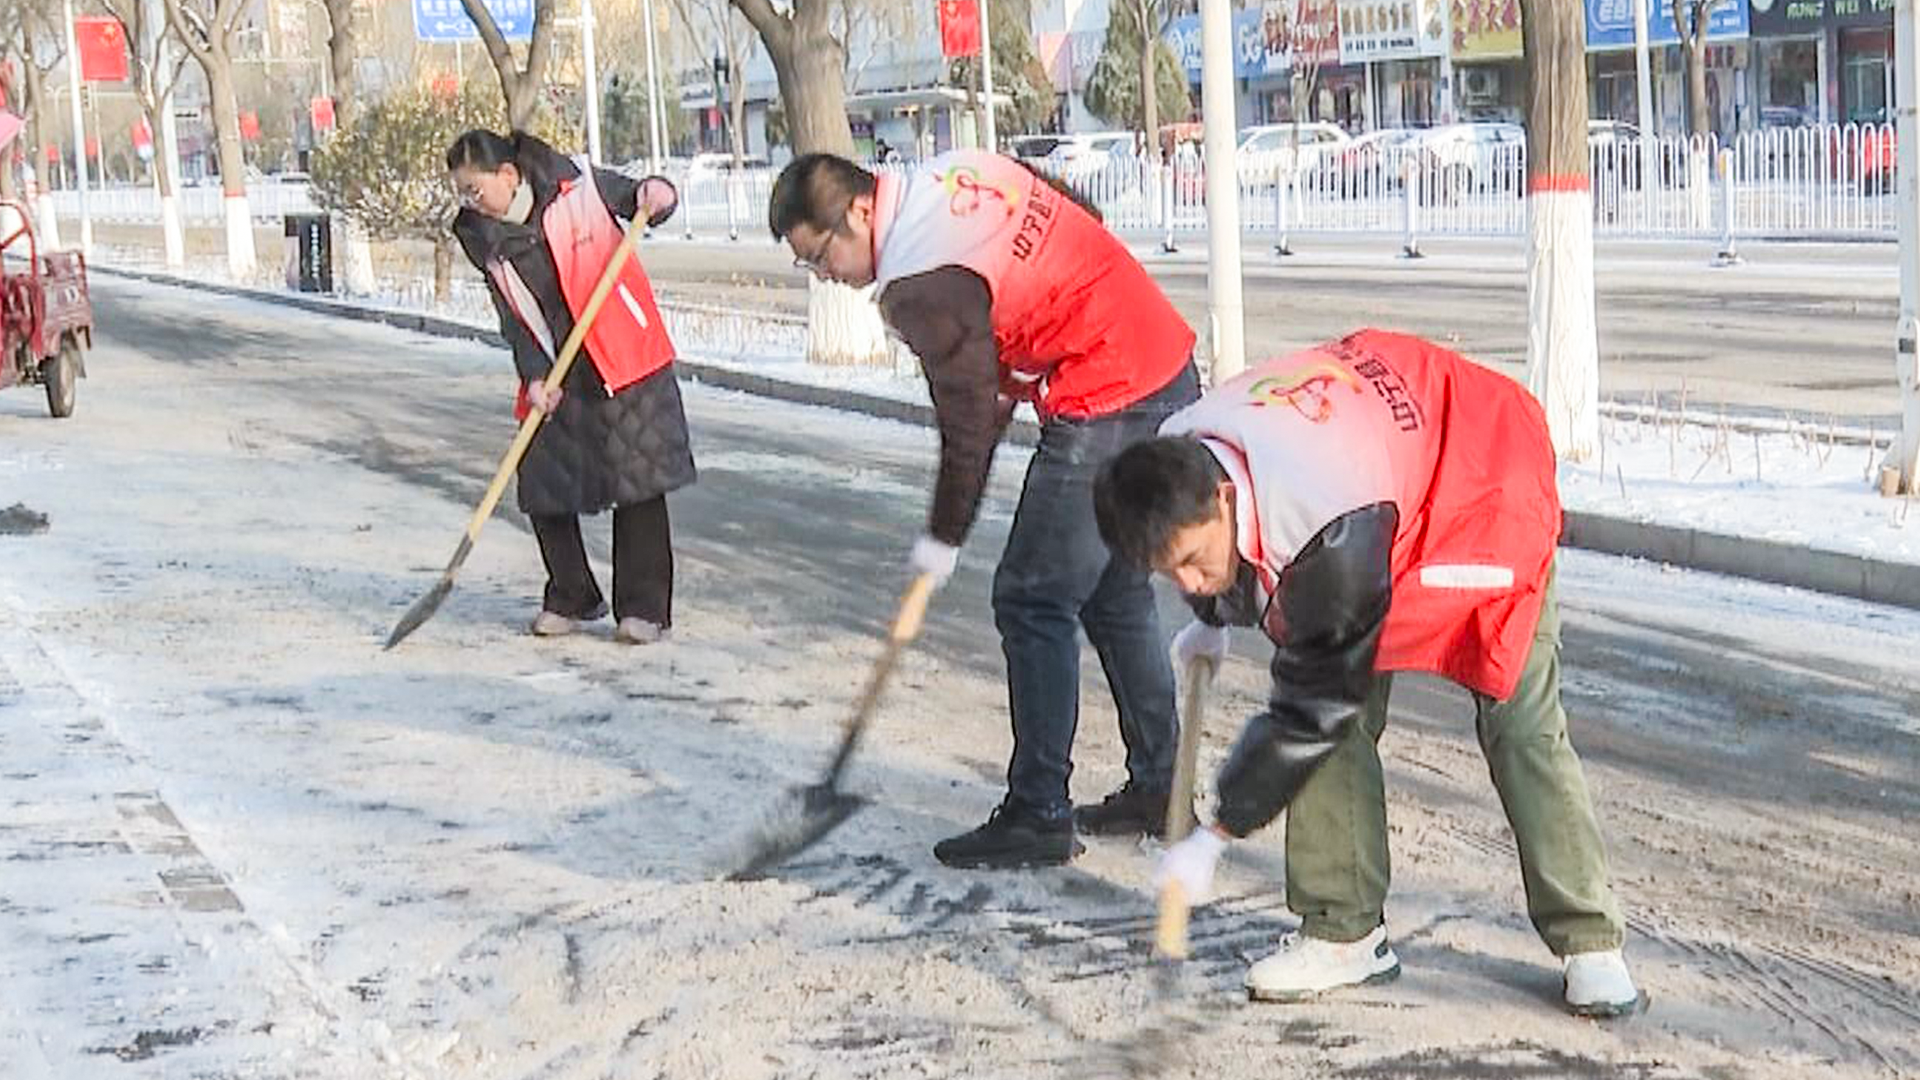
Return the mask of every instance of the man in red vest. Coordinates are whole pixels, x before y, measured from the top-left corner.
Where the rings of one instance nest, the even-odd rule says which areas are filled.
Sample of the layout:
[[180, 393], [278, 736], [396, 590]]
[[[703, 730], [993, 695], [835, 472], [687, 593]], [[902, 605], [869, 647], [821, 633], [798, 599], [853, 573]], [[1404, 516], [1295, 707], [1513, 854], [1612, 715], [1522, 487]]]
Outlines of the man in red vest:
[[[912, 570], [946, 580], [978, 510], [997, 442], [1016, 403], [1032, 403], [1043, 427], [993, 586], [993, 606], [1007, 664], [1013, 743], [1006, 797], [984, 826], [936, 845], [935, 856], [950, 866], [1002, 868], [1063, 864], [1081, 850], [1075, 833], [1157, 833], [1163, 829], [1175, 740], [1174, 687], [1146, 570], [1113, 560], [1093, 520], [1092, 484], [1097, 468], [1126, 446], [1152, 435], [1165, 418], [1197, 398], [1193, 333], [1131, 253], [1071, 196], [1011, 159], [979, 151], [955, 151], [879, 177], [835, 155], [804, 155], [786, 167], [771, 193], [770, 226], [793, 247], [797, 263], [824, 279], [874, 289], [885, 320], [917, 354], [930, 385], [942, 444], [928, 527], [911, 552]], [[1101, 658], [1118, 710], [1129, 780], [1102, 803], [1075, 811], [1067, 794], [1078, 714], [1079, 632], [1083, 628]]]
[[1554, 556], [1561, 523], [1552, 450], [1543, 414], [1531, 396], [1509, 379], [1416, 337], [1366, 330], [1342, 340], [1250, 369], [1168, 420], [1160, 437], [1124, 450], [1100, 474], [1095, 496], [1101, 534], [1118, 556], [1167, 574], [1191, 601], [1199, 619], [1175, 638], [1180, 661], [1224, 659], [1228, 625], [1261, 626], [1273, 644], [1271, 702], [1246, 728], [1219, 775], [1216, 821], [1167, 850], [1157, 879], [1204, 903], [1220, 851], [1286, 811], [1286, 900], [1303, 924], [1246, 975], [1256, 999], [1294, 1001], [1343, 986], [1386, 981], [1400, 973], [1382, 921], [1389, 866], [1382, 773], [1377, 751], [1394, 670], [1444, 675], [1473, 692], [1479, 738], [1516, 839], [1532, 923], [1564, 967], [1566, 1005], [1580, 1016], [1620, 1015], [1642, 1004], [1621, 952], [1623, 931], [1586, 782], [1570, 741], [1559, 691], [1559, 619], [1554, 597]]

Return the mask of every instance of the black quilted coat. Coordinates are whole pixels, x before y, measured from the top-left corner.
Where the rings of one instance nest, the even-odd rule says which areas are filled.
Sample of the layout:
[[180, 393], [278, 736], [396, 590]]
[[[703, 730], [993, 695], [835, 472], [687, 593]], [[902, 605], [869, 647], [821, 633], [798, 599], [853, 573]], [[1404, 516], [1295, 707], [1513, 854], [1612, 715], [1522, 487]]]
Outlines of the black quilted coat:
[[[564, 395], [558, 410], [542, 424], [518, 470], [518, 505], [526, 515], [588, 514], [647, 501], [695, 482], [695, 470], [681, 398], [672, 364], [610, 397], [584, 345], [563, 384]], [[573, 328], [573, 318], [563, 299], [552, 257], [537, 227], [561, 180], [579, 176], [575, 164], [532, 136], [517, 135], [516, 162], [524, 179], [534, 185], [534, 209], [525, 226], [496, 220], [470, 209], [460, 210], [451, 228], [471, 262], [484, 273], [487, 260], [498, 257], [510, 261], [537, 300], [552, 332], [556, 350]], [[552, 364], [488, 277], [488, 284], [520, 380], [543, 380]], [[636, 212], [638, 182], [621, 174], [596, 168], [594, 180], [615, 217], [631, 222]]]

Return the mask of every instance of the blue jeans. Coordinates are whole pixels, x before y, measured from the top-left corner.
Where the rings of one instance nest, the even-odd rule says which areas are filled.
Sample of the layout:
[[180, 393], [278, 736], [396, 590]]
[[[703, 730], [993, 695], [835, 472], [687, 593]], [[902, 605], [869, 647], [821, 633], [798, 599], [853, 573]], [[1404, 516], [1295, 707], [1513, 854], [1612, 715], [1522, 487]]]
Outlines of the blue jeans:
[[1173, 670], [1160, 629], [1148, 571], [1115, 561], [1099, 535], [1093, 508], [1093, 482], [1102, 465], [1129, 445], [1154, 436], [1165, 419], [1199, 397], [1196, 369], [1189, 365], [1164, 388], [1123, 411], [1085, 420], [1053, 419], [1044, 424], [993, 584], [992, 604], [1006, 659], [1014, 748], [1007, 775], [1010, 799], [1046, 819], [1071, 815], [1068, 787], [1078, 718], [1079, 630], [1082, 626], [1099, 657], [1115, 700], [1131, 783], [1150, 790], [1169, 789], [1177, 734]]

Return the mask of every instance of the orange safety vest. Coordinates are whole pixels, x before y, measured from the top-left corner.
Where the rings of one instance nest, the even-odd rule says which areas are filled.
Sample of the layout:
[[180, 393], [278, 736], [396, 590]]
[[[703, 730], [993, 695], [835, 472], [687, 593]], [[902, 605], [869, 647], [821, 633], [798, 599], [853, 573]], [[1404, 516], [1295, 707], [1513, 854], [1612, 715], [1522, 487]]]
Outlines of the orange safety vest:
[[891, 282], [947, 266], [964, 266], [986, 281], [992, 300], [991, 319], [1003, 372], [1003, 393], [1034, 401], [1042, 416], [1089, 417], [1120, 411], [1165, 387], [1190, 362], [1196, 335], [1126, 247], [1101, 223], [1039, 177], [1008, 157], [963, 149], [927, 159], [902, 175], [883, 173], [877, 179], [873, 233], [876, 285], [880, 295]]
[[1375, 660], [1378, 671], [1414, 670], [1436, 673], [1500, 700], [1511, 696], [1528, 655], [1561, 525], [1553, 452], [1543, 411], [1531, 395], [1511, 379], [1417, 337], [1367, 329], [1325, 346], [1262, 363], [1220, 386], [1163, 424], [1162, 433], [1195, 435], [1207, 443], [1235, 483], [1239, 553], [1260, 571], [1261, 585], [1270, 597], [1286, 565], [1327, 525], [1347, 512], [1382, 502], [1394, 502], [1399, 518], [1391, 558], [1393, 596]]
[[[619, 272], [615, 284], [586, 333], [584, 345], [610, 396], [662, 369], [675, 359], [674, 348], [661, 319], [650, 284], [636, 252]], [[600, 194], [588, 158], [576, 157], [580, 176], [560, 181], [559, 190], [542, 215], [541, 226], [567, 307], [577, 322], [622, 237], [622, 230]], [[486, 270], [513, 311], [552, 360], [558, 347], [534, 296], [508, 261], [492, 258]], [[523, 419], [528, 409], [524, 383], [516, 395], [515, 416]]]

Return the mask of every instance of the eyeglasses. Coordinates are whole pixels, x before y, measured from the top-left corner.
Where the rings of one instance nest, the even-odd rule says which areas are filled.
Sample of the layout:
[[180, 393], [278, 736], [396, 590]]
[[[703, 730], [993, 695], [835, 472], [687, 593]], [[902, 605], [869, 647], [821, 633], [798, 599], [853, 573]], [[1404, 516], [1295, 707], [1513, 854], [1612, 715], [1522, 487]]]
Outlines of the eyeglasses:
[[847, 217], [843, 215], [831, 228], [826, 231], [817, 247], [810, 255], [798, 256], [794, 259], [794, 266], [820, 276], [825, 274], [824, 263], [832, 243], [846, 223]]
[[482, 197], [482, 193], [477, 186], [470, 185], [454, 184], [454, 190], [458, 204], [464, 208], [477, 208]]

